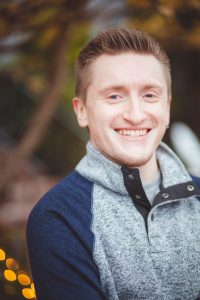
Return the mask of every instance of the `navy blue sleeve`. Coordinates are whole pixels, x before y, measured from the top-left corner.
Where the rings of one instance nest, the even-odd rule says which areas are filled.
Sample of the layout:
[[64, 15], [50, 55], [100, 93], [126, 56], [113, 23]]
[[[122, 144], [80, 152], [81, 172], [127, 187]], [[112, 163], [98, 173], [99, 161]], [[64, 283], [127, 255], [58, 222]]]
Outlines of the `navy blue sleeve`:
[[62, 181], [45, 195], [38, 203], [31, 212], [27, 225], [27, 240], [30, 262], [38, 300], [98, 300], [106, 299], [101, 287], [99, 276], [98, 269], [93, 260], [93, 252], [94, 236], [90, 229], [92, 220], [91, 203], [92, 183], [84, 178], [74, 171], [71, 175]]
[[192, 179], [199, 188], [200, 188], [200, 178], [196, 176], [192, 175], [191, 174]]

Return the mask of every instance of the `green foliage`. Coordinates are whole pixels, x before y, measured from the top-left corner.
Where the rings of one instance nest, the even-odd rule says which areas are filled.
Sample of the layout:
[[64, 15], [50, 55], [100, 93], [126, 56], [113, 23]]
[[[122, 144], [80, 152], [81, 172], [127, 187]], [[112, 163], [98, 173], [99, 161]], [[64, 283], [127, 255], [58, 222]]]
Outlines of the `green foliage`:
[[89, 21], [91, 18], [85, 8], [88, 0], [76, 0], [72, 1], [64, 0], [48, 0], [44, 1], [38, 0], [31, 0], [17, 1], [11, 0], [9, 1], [1, 1], [0, 8], [0, 53], [10, 53], [15, 55], [15, 60], [12, 60], [6, 65], [15, 80], [22, 81], [28, 92], [32, 95], [40, 98], [48, 87], [49, 78], [52, 72], [52, 60], [54, 56], [54, 47], [57, 43], [57, 39], [63, 27], [69, 27], [69, 32], [67, 42], [66, 60], [67, 83], [64, 87], [61, 93], [65, 99], [71, 99], [73, 95], [73, 89], [74, 73], [73, 71], [75, 58], [82, 45], [88, 38]]
[[85, 23], [78, 24], [72, 27], [70, 31], [69, 38], [70, 41], [66, 55], [66, 63], [68, 67], [67, 79], [67, 83], [64, 87], [63, 94], [63, 98], [66, 100], [71, 102], [72, 97], [73, 99], [74, 93], [74, 64], [80, 50], [87, 41], [88, 41], [89, 37], [89, 32], [90, 28], [88, 22], [83, 22]]
[[191, 50], [200, 49], [200, 1], [198, 0], [184, 1], [186, 0], [162, 0], [158, 1], [148, 0], [143, 0], [139, 1], [135, 0], [126, 0], [127, 7], [128, 11], [129, 20], [129, 24], [144, 30], [148, 32], [154, 36], [161, 41], [164, 46], [168, 49], [173, 49], [177, 51], [185, 49], [186, 50]]

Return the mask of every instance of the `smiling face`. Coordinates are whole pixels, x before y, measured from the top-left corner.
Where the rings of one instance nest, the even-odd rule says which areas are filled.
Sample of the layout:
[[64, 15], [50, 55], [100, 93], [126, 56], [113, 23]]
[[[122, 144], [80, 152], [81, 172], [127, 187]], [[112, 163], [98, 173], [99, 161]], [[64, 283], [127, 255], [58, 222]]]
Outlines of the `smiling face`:
[[76, 97], [73, 102], [74, 107], [78, 120], [80, 126], [89, 128], [90, 135], [90, 139], [94, 147], [111, 160], [121, 165], [126, 165], [134, 167], [148, 166], [149, 169], [156, 165], [155, 151], [161, 140], [162, 139], [169, 121], [170, 102], [168, 98], [166, 72], [162, 64], [153, 55], [143, 55], [129, 52], [116, 55], [102, 55], [95, 60], [91, 67], [91, 83], [88, 88], [86, 102]]

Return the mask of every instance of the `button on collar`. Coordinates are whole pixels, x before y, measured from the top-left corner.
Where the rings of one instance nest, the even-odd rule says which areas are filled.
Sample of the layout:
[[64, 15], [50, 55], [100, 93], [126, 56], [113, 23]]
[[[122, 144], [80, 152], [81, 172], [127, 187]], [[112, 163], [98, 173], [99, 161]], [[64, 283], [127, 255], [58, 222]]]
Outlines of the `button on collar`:
[[133, 181], [134, 180], [134, 176], [131, 174], [128, 175], [129, 179]]
[[168, 199], [169, 197], [169, 193], [162, 193], [161, 197], [165, 199]]
[[192, 184], [188, 184], [190, 185], [187, 185], [187, 190], [189, 191], [193, 191], [194, 190], [194, 186]]

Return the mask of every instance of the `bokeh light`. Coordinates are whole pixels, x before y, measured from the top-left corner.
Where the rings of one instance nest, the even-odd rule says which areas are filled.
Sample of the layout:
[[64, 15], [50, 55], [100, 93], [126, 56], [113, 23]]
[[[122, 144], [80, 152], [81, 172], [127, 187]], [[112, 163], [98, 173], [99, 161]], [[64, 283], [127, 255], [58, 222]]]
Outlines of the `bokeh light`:
[[19, 268], [19, 264], [18, 263], [15, 259], [11, 258], [7, 258], [9, 259], [6, 259], [6, 264], [7, 268], [13, 270], [17, 270]]
[[31, 288], [34, 292], [35, 294], [35, 288], [34, 283], [31, 283]]
[[29, 285], [31, 284], [31, 280], [29, 276], [27, 274], [23, 273], [22, 273], [20, 274], [19, 274], [17, 278], [19, 283], [24, 286]]
[[0, 249], [0, 261], [6, 260], [5, 259], [6, 256], [4, 250]]
[[[3, 271], [4, 277], [8, 282], [16, 282], [16, 281], [23, 286], [26, 286], [26, 288], [22, 288], [22, 295], [27, 299], [36, 299], [36, 295], [34, 285], [29, 275], [24, 270], [20, 269], [19, 263], [15, 259], [10, 257], [6, 259], [6, 254], [4, 250], [0, 248], [0, 261], [4, 261], [6, 269]], [[4, 286], [4, 290], [7, 295], [15, 295], [17, 289], [16, 285], [9, 285], [11, 284], [5, 282]]]
[[11, 282], [16, 280], [17, 278], [17, 277], [14, 271], [7, 269], [4, 271], [4, 276], [6, 280], [11, 281]]
[[25, 298], [28, 299], [35, 299], [36, 297], [34, 291], [30, 288], [24, 288], [23, 290], [22, 288], [22, 293]]

